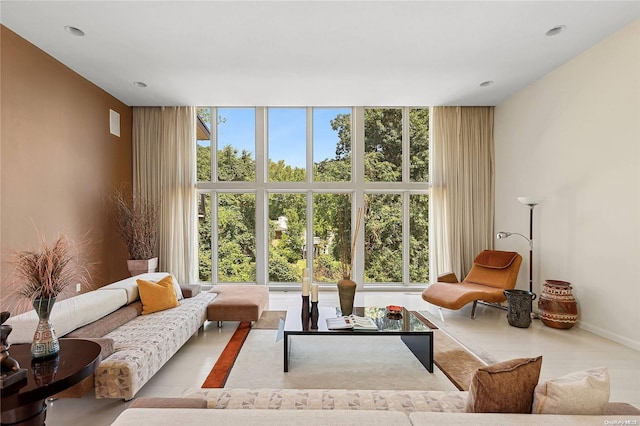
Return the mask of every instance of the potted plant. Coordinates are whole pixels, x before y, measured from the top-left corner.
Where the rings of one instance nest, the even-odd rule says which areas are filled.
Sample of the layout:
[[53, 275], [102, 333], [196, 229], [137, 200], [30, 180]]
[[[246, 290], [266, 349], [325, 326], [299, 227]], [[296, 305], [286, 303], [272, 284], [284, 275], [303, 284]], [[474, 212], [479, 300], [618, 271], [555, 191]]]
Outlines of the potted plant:
[[14, 268], [11, 284], [18, 296], [29, 301], [33, 306], [38, 316], [39, 320], [31, 348], [32, 358], [44, 358], [55, 356], [59, 351], [59, 342], [49, 318], [52, 309], [57, 297], [67, 289], [79, 283], [81, 287], [87, 284], [89, 273], [85, 263], [79, 256], [76, 244], [64, 235], [59, 236], [57, 240], [51, 244], [47, 243], [44, 236], [40, 233], [40, 249], [21, 251], [14, 253], [11, 262]]
[[122, 238], [127, 248], [129, 254], [128, 267], [132, 277], [147, 272], [155, 272], [158, 264], [157, 251], [157, 227], [159, 203], [154, 200], [148, 199], [134, 194], [129, 201], [125, 196], [122, 190], [116, 190], [111, 197], [111, 201], [114, 208], [115, 223], [117, 232]]

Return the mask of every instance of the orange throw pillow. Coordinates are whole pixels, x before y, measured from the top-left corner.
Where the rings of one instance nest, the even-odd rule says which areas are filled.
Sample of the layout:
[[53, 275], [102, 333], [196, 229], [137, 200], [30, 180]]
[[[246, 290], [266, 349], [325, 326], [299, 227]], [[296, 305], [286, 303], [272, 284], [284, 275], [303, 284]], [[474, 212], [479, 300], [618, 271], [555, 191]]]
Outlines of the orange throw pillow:
[[142, 315], [173, 308], [179, 306], [179, 305], [173, 284], [172, 276], [170, 275], [157, 282], [157, 283], [145, 280], [138, 279], [137, 282], [141, 301], [143, 305]]

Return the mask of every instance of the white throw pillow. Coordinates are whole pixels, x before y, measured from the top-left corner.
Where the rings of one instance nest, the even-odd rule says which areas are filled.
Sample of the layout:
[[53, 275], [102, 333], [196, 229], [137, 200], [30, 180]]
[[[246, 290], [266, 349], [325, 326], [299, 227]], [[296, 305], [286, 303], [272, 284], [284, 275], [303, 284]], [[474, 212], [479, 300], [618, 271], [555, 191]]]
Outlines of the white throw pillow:
[[532, 410], [532, 414], [594, 415], [603, 415], [609, 401], [610, 391], [610, 380], [608, 370], [605, 366], [593, 369], [576, 372], [538, 384], [535, 389]]

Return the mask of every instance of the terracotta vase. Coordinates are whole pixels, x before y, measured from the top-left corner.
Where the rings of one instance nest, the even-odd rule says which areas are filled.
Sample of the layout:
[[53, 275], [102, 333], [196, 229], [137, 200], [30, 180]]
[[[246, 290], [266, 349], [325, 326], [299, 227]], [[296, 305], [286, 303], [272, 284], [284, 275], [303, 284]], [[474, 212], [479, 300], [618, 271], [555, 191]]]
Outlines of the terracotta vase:
[[31, 355], [33, 359], [40, 359], [52, 357], [58, 354], [60, 349], [59, 342], [49, 318], [55, 302], [56, 298], [47, 298], [45, 299], [34, 299], [33, 305], [39, 319], [31, 346]]
[[572, 294], [572, 288], [569, 282], [554, 280], [546, 280], [543, 286], [538, 303], [539, 313], [539, 317], [546, 326], [559, 329], [569, 329], [575, 325], [577, 321], [578, 312], [576, 300]]
[[345, 277], [337, 283], [341, 311], [344, 316], [352, 314], [356, 288], [357, 284], [348, 277]]
[[144, 273], [155, 272], [157, 268], [158, 264], [158, 259], [159, 258], [155, 257], [150, 259], [136, 260], [127, 260], [128, 268], [131, 276], [139, 275]]

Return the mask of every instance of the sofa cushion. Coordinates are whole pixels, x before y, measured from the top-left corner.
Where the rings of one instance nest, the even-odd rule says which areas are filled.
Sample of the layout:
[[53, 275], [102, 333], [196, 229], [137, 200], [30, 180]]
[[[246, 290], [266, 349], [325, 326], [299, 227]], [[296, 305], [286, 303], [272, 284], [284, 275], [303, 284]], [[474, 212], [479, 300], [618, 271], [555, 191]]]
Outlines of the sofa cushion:
[[146, 315], [140, 315], [104, 336], [114, 340], [115, 352], [100, 363], [95, 372], [95, 398], [112, 398], [131, 399], [198, 329], [204, 323], [207, 304], [213, 299], [213, 295], [206, 292], [180, 302], [180, 306]]
[[182, 394], [183, 398], [207, 400], [207, 408], [224, 409], [264, 409], [329, 410], [369, 410], [400, 411], [406, 414], [416, 411], [427, 411], [464, 412], [465, 403], [468, 392], [452, 391], [388, 390], [307, 389], [270, 389], [220, 388], [189, 388]]
[[193, 297], [200, 293], [201, 289], [202, 286], [198, 284], [181, 284], [180, 287], [184, 298], [188, 298]]
[[479, 368], [474, 375], [471, 382], [466, 407], [466, 412], [485, 413], [531, 413], [534, 389], [538, 383], [542, 360], [541, 356], [534, 358], [522, 358], [514, 359]]
[[203, 410], [184, 408], [167, 409], [159, 408], [130, 408], [122, 412], [111, 426], [133, 426], [188, 425], [192, 426], [205, 425], [251, 425], [270, 426], [295, 425], [318, 426], [357, 425], [376, 426], [412, 426], [407, 416], [399, 412], [339, 410], [333, 411], [287, 410]]
[[[56, 302], [51, 312], [50, 319], [57, 336], [61, 337], [80, 327], [95, 321], [125, 305], [127, 301], [127, 296], [125, 290], [117, 290], [106, 294], [96, 291], [92, 291], [73, 297]], [[11, 343], [31, 343], [39, 320], [36, 311], [32, 310], [22, 314], [10, 317], [6, 322], [14, 328], [10, 338]]]
[[[164, 272], [156, 272], [154, 273], [146, 273], [127, 278], [99, 288], [98, 290], [124, 289], [127, 293], [128, 303], [132, 303], [139, 299], [139, 292], [136, 280], [141, 279], [154, 282], [157, 282], [171, 274]], [[173, 281], [177, 299], [179, 300], [183, 299], [182, 291], [178, 282], [172, 274]]]
[[142, 314], [144, 315], [172, 308], [179, 306], [174, 287], [172, 277], [169, 275], [155, 283], [155, 282], [139, 279], [137, 281], [140, 297], [143, 307]]
[[202, 398], [189, 398], [167, 397], [141, 397], [133, 400], [129, 407], [130, 408], [207, 408], [207, 402]]
[[474, 264], [493, 269], [502, 269], [506, 268], [511, 265], [518, 255], [518, 253], [514, 252], [491, 250], [485, 250], [477, 255], [474, 260]]
[[65, 336], [71, 338], [96, 338], [101, 337], [114, 330], [118, 327], [133, 319], [142, 313], [142, 304], [139, 300], [135, 302], [122, 307], [108, 315], [75, 330]]
[[437, 425], [456, 426], [594, 426], [615, 425], [636, 424], [634, 423], [624, 423], [630, 421], [629, 417], [619, 416], [584, 416], [562, 415], [539, 416], [528, 414], [480, 413], [450, 413], [428, 412], [417, 412], [409, 414], [409, 418], [413, 426], [433, 426]]
[[593, 369], [576, 372], [538, 384], [535, 389], [532, 410], [532, 414], [563, 414], [586, 415], [600, 415], [605, 414], [605, 410], [609, 401], [610, 391], [610, 383], [608, 370], [605, 366]]

